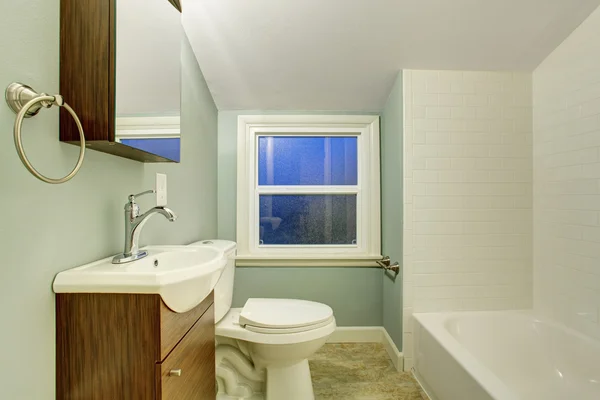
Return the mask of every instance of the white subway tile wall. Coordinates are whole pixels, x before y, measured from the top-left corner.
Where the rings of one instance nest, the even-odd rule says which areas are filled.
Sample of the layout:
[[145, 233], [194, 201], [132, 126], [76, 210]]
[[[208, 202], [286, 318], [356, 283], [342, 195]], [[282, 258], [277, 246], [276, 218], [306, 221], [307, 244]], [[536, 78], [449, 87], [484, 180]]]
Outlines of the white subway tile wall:
[[405, 156], [404, 175], [404, 324], [403, 347], [406, 371], [413, 366], [412, 329], [412, 312], [513, 309], [532, 308], [532, 95], [531, 74], [495, 72], [429, 71], [404, 71], [404, 152]]
[[588, 335], [600, 339], [599, 315], [600, 311], [600, 56], [600, 9], [598, 9], [537, 68], [533, 75], [534, 127], [534, 294], [536, 309]]

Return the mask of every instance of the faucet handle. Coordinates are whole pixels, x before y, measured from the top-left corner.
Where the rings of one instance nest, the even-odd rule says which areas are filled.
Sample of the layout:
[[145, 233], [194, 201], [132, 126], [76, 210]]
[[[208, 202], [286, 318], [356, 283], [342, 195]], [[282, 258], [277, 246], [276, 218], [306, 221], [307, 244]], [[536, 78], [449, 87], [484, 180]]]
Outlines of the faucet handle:
[[149, 190], [136, 194], [130, 194], [128, 197], [128, 203], [125, 204], [125, 211], [130, 214], [130, 218], [135, 218], [139, 216], [140, 214], [140, 208], [136, 202], [135, 203], [135, 198], [141, 196], [148, 194], [155, 193], [155, 190]]
[[144, 195], [151, 194], [155, 193], [155, 190], [151, 189], [134, 195], [134, 194], [129, 195], [128, 198], [130, 203], [134, 203], [135, 201], [135, 197], [143, 196]]

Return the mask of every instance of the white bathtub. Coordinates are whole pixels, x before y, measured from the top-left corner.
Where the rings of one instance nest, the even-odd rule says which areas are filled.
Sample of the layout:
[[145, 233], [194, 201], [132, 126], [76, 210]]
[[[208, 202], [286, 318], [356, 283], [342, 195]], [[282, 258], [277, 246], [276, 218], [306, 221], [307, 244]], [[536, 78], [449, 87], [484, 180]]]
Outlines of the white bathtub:
[[495, 312], [473, 312], [426, 314], [414, 314], [415, 365], [414, 374], [434, 400], [600, 400], [600, 343], [554, 322], [537, 317], [530, 311], [499, 311]]

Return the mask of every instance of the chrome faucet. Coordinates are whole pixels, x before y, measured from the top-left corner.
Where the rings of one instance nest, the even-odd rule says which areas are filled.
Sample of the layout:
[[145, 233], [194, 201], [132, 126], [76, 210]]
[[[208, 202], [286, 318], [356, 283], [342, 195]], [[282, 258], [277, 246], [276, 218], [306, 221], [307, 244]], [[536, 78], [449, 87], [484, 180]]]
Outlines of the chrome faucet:
[[140, 216], [140, 206], [135, 202], [135, 198], [146, 194], [155, 193], [155, 190], [150, 190], [134, 195], [128, 195], [128, 201], [124, 207], [125, 225], [125, 241], [124, 252], [114, 257], [112, 261], [113, 264], [120, 264], [138, 260], [148, 255], [147, 251], [139, 251], [139, 239], [141, 230], [146, 221], [153, 215], [158, 213], [164, 216], [170, 221], [174, 221], [178, 218], [173, 211], [168, 208], [160, 206], [154, 207]]

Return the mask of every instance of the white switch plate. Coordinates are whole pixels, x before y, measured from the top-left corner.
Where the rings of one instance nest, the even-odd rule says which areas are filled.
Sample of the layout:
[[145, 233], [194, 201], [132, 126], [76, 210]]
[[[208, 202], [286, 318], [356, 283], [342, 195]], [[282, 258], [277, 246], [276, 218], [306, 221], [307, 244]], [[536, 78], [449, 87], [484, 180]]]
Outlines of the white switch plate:
[[167, 174], [157, 173], [156, 176], [156, 202], [157, 206], [167, 206]]

